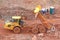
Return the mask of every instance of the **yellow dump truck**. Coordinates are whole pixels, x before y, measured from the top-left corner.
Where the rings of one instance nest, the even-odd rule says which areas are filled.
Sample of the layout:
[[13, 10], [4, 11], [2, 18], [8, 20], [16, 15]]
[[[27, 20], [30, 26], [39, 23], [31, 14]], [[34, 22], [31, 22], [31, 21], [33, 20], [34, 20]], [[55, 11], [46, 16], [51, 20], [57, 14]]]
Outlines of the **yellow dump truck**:
[[12, 19], [10, 21], [6, 22], [5, 23], [4, 28], [7, 29], [12, 30], [16, 33], [19, 33], [20, 31], [21, 24], [20, 26], [21, 18], [21, 16], [12, 16]]

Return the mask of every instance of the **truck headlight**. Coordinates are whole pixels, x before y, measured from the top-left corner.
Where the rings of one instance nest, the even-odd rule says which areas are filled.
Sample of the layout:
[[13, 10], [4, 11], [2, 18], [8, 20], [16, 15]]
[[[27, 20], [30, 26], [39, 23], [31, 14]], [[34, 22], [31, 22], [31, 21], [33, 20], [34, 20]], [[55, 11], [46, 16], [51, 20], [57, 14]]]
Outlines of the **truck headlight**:
[[9, 28], [11, 25], [8, 25]]

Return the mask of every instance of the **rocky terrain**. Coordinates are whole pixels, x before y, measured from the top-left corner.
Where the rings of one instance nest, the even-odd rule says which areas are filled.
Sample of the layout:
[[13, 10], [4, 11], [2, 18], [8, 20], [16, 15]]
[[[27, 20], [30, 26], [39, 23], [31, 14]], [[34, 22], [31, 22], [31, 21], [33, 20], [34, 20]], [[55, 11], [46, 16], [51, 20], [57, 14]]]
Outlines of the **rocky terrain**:
[[[60, 40], [60, 27], [59, 26], [60, 26], [60, 0], [0, 0], [0, 40]], [[9, 20], [11, 16], [18, 15], [20, 16], [20, 15], [23, 15], [24, 16], [27, 17], [28, 20], [27, 20], [27, 23], [29, 21], [29, 22], [32, 22], [30, 24], [33, 23], [33, 21], [36, 22], [35, 18], [34, 17], [33, 11], [35, 7], [36, 7], [37, 5], [41, 5], [42, 6], [42, 8], [49, 8], [50, 6], [54, 6], [55, 7], [55, 14], [54, 15], [49, 15], [51, 18], [49, 18], [49, 20], [52, 20], [52, 19], [55, 20], [55, 22], [52, 22], [52, 24], [55, 24], [56, 30], [55, 32], [51, 32], [51, 33], [42, 33], [43, 34], [39, 33], [40, 34], [26, 33], [22, 31], [22, 33], [18, 34], [13, 33], [13, 31], [7, 30], [3, 28], [4, 27], [5, 20]], [[41, 23], [39, 22], [39, 19], [37, 20], [38, 21], [38, 23]], [[45, 16], [45, 15], [44, 15]], [[47, 17], [47, 16], [46, 16]], [[47, 18], [48, 19], [48, 18]], [[29, 20], [30, 20], [30, 21]], [[32, 26], [32, 25], [31, 26]]]

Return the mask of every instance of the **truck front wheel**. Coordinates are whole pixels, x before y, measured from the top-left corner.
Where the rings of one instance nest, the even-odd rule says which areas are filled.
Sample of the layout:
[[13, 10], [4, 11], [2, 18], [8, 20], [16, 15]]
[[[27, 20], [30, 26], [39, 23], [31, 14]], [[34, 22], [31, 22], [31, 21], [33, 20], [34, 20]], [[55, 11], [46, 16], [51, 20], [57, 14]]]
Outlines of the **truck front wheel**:
[[14, 27], [13, 32], [17, 34], [20, 33], [21, 30], [20, 27]]

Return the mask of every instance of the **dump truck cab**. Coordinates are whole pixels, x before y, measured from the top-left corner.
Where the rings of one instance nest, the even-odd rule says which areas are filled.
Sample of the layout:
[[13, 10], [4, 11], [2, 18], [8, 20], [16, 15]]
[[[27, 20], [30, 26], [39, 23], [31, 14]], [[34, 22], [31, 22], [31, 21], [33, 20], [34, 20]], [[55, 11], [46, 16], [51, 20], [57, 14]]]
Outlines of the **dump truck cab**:
[[11, 21], [10, 19], [10, 22], [15, 22], [19, 24], [19, 25], [23, 25], [22, 24], [21, 16], [13, 16]]

